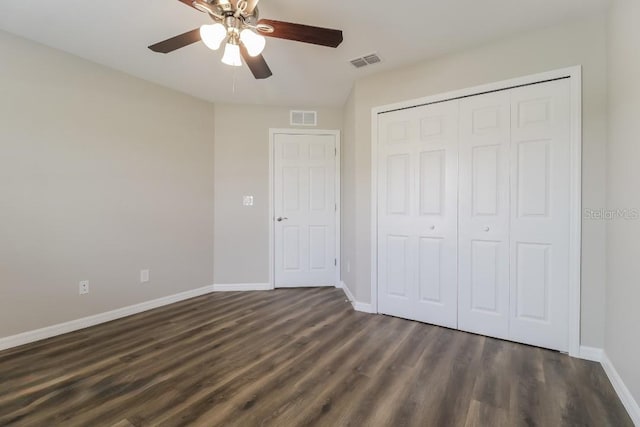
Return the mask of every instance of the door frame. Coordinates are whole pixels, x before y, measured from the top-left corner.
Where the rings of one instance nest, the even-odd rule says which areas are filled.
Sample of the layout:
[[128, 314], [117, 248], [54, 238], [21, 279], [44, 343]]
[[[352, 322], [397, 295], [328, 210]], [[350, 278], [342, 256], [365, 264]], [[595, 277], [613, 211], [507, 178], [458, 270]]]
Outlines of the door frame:
[[570, 67], [487, 84], [372, 108], [371, 119], [371, 282], [372, 311], [378, 314], [378, 159], [378, 115], [384, 113], [473, 96], [561, 79], [569, 78], [571, 90], [570, 98], [571, 110], [571, 119], [570, 202], [569, 281], [569, 305], [568, 310], [569, 326], [569, 354], [574, 357], [579, 357], [580, 352], [581, 302], [581, 249], [582, 215], [582, 65]]
[[336, 207], [335, 218], [336, 246], [335, 250], [336, 262], [336, 270], [334, 286], [338, 286], [341, 279], [341, 259], [340, 254], [341, 242], [340, 238], [341, 234], [340, 217], [341, 217], [340, 168], [341, 162], [340, 158], [341, 150], [340, 148], [341, 130], [305, 129], [279, 128], [269, 128], [269, 214], [268, 219], [270, 223], [269, 230], [269, 283], [271, 289], [275, 289], [275, 207], [274, 199], [275, 195], [274, 183], [275, 179], [275, 136], [279, 134], [296, 135], [325, 135], [334, 136], [336, 145], [335, 190]]

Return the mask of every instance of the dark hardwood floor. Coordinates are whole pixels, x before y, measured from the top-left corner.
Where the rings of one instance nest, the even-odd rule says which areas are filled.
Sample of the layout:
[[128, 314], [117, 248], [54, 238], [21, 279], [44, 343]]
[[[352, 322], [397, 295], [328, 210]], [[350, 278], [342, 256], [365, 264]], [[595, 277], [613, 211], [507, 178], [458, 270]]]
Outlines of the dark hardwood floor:
[[295, 289], [264, 292], [211, 294], [91, 328], [0, 353], [0, 426], [140, 426], [144, 425], [261, 426], [535, 426], [633, 426], [599, 364], [575, 359], [559, 353], [395, 318], [354, 312], [339, 289]]

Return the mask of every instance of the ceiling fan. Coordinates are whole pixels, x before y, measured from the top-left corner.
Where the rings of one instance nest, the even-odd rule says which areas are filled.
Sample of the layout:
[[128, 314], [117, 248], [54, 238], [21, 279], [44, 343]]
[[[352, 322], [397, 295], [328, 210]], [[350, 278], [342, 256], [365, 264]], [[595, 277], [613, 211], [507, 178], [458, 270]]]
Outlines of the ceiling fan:
[[149, 46], [152, 51], [166, 54], [199, 41], [201, 41], [212, 50], [217, 50], [225, 40], [225, 50], [222, 60], [225, 64], [233, 66], [241, 66], [243, 58], [256, 79], [264, 79], [270, 77], [272, 73], [262, 54], [266, 43], [265, 36], [302, 42], [336, 48], [342, 43], [343, 39], [342, 31], [287, 22], [265, 19], [259, 19], [259, 12], [257, 6], [258, 0], [178, 0], [208, 15], [215, 22]]

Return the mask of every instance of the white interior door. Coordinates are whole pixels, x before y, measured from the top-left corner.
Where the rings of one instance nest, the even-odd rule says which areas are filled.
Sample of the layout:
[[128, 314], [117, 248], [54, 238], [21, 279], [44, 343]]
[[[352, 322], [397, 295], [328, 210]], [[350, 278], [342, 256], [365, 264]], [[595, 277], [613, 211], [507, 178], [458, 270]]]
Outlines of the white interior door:
[[458, 100], [382, 114], [379, 118], [378, 245], [378, 305], [381, 313], [454, 328], [457, 326], [457, 184]]
[[336, 251], [336, 137], [332, 135], [283, 134], [274, 134], [274, 263], [275, 287], [335, 286], [337, 268]]
[[568, 351], [568, 322], [570, 190], [570, 142], [571, 138], [570, 117], [570, 79], [551, 82], [511, 90], [511, 206], [510, 255], [511, 273], [510, 277], [511, 297], [510, 339], [535, 345], [564, 351]]
[[459, 329], [505, 339], [508, 338], [509, 322], [509, 159], [510, 135], [510, 99], [508, 90], [467, 98], [461, 101], [460, 114], [459, 185]]

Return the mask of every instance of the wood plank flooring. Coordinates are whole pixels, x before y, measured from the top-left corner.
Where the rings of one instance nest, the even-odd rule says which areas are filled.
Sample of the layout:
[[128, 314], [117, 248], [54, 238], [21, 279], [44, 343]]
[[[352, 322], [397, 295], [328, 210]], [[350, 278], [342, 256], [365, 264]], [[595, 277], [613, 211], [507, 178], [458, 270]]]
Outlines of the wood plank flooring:
[[599, 364], [570, 358], [559, 353], [390, 317], [354, 312], [341, 290], [325, 289], [292, 289], [263, 292], [212, 294], [0, 353], [0, 426], [272, 426], [603, 426], [624, 427], [633, 425]]

